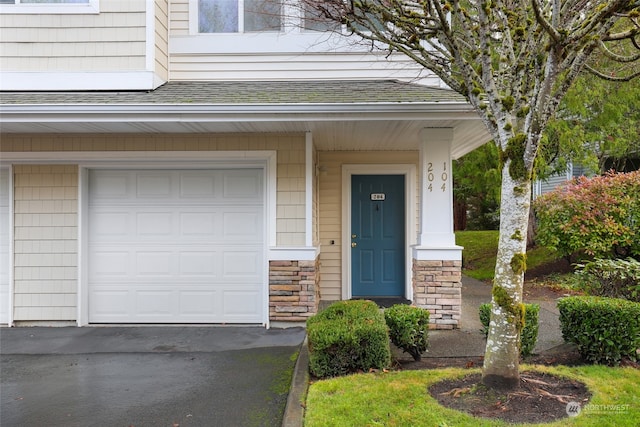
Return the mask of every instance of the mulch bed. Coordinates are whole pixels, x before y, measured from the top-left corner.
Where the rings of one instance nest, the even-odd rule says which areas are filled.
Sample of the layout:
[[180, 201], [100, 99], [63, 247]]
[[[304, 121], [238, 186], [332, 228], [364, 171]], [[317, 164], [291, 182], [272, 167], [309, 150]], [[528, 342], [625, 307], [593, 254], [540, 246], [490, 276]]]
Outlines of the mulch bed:
[[[428, 391], [443, 406], [466, 412], [476, 417], [500, 419], [507, 422], [524, 423], [547, 423], [568, 417], [567, 406], [568, 402], [577, 402], [582, 406], [590, 399], [591, 394], [585, 385], [578, 381], [545, 373], [530, 371], [522, 371], [519, 388], [510, 392], [497, 392], [481, 385], [481, 374], [471, 374], [459, 379], [441, 381], [431, 386]], [[449, 367], [466, 368], [482, 368], [483, 357], [467, 357], [463, 358], [451, 357], [425, 357], [416, 362], [408, 356], [398, 359], [395, 369], [402, 370], [436, 369]], [[556, 365], [577, 366], [585, 363], [573, 345], [565, 344], [543, 354], [535, 354], [521, 361], [525, 364], [554, 366]], [[640, 363], [625, 360], [621, 365], [640, 369]]]
[[[441, 381], [431, 386], [428, 391], [443, 406], [466, 412], [477, 417], [494, 418], [509, 422], [528, 423], [545, 423], [568, 417], [567, 406], [568, 402], [577, 402], [582, 405], [589, 400], [591, 394], [585, 385], [580, 382], [570, 379], [533, 371], [521, 372], [521, 380], [518, 388], [509, 392], [497, 392], [481, 384], [481, 374], [471, 374], [459, 379]], [[483, 357], [424, 357], [418, 362], [409, 357], [403, 357], [397, 360], [396, 370], [407, 370], [435, 369], [448, 367], [467, 368], [482, 368]], [[570, 345], [564, 345], [552, 352], [530, 356], [521, 362], [528, 364], [577, 366], [584, 363], [576, 349]]]
[[441, 381], [431, 386], [428, 391], [441, 405], [454, 409], [467, 412], [476, 417], [494, 418], [509, 422], [526, 423], [542, 423], [551, 422], [568, 417], [567, 406], [569, 402], [578, 402], [581, 406], [589, 400], [592, 395], [583, 383], [570, 379], [533, 371], [526, 371], [521, 373], [520, 385], [517, 389], [507, 392], [501, 392], [488, 388], [481, 384], [481, 374], [474, 374], [458, 379]]

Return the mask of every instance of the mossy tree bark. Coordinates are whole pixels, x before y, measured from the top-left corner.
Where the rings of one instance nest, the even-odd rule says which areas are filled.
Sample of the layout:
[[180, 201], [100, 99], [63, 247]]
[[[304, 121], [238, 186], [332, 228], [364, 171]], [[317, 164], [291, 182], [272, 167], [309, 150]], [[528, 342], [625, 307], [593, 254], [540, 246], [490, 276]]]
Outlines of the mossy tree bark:
[[527, 178], [516, 180], [509, 175], [507, 163], [503, 172], [500, 231], [492, 296], [492, 306], [489, 333], [487, 340], [483, 370], [483, 384], [495, 388], [514, 388], [519, 382], [519, 336], [524, 323], [524, 307], [522, 303], [522, 295], [526, 257], [526, 237], [530, 205], [531, 183]]

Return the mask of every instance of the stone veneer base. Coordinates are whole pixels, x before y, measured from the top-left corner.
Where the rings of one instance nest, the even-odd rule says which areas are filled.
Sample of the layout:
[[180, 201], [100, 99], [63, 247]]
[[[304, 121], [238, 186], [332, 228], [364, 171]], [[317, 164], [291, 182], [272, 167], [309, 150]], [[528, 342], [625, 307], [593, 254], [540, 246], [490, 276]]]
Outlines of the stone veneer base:
[[462, 297], [461, 296], [461, 273], [462, 261], [427, 261], [413, 259], [413, 289], [414, 305], [430, 310], [430, 329], [456, 329], [460, 327]]
[[305, 321], [309, 317], [317, 313], [320, 299], [319, 284], [319, 258], [314, 261], [269, 261], [269, 317], [271, 321]]

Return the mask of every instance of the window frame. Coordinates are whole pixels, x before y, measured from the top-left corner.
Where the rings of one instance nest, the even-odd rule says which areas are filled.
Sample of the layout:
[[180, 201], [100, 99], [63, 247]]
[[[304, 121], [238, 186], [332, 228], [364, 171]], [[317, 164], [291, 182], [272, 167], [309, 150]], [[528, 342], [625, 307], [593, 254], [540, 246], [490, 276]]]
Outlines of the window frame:
[[22, 0], [15, 0], [16, 4], [0, 4], [0, 14], [100, 14], [100, 0], [90, 0], [86, 3], [21, 3]]
[[238, 8], [238, 20], [237, 31], [231, 32], [200, 32], [199, 25], [199, 0], [189, 0], [189, 24], [190, 34], [197, 35], [203, 35], [207, 36], [212, 35], [237, 35], [260, 34], [268, 33], [277, 34], [285, 32], [286, 28], [286, 15], [285, 17], [286, 0], [280, 0], [281, 13], [280, 20], [280, 28], [276, 30], [271, 30], [247, 31], [245, 28], [245, 0], [235, 0]]

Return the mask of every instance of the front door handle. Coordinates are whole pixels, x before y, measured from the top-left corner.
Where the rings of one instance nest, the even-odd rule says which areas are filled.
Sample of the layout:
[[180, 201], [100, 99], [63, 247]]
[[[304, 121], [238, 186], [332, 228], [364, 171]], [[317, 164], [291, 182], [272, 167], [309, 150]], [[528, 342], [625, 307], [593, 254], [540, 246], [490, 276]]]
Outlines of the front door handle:
[[351, 245], [352, 248], [354, 248], [358, 245], [357, 244], [356, 242], [352, 242]]

